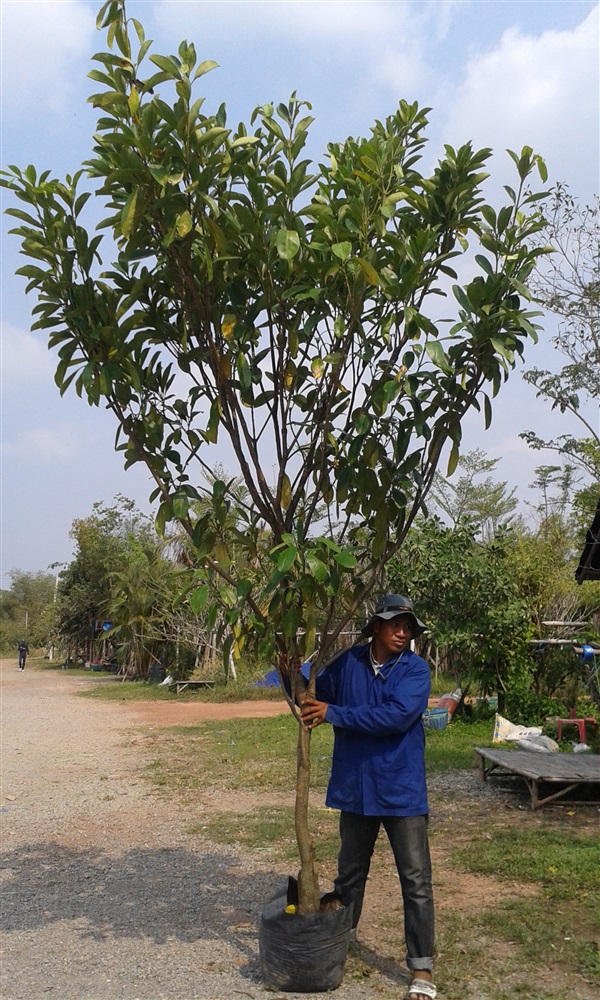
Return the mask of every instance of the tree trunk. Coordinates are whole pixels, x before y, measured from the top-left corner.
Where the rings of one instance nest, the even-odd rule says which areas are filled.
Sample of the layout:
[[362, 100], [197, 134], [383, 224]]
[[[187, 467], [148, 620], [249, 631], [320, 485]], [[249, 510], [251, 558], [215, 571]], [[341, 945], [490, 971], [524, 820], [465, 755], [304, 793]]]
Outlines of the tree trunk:
[[298, 879], [299, 891], [299, 913], [315, 913], [319, 911], [320, 901], [320, 891], [316, 863], [314, 843], [309, 830], [308, 817], [310, 779], [310, 746], [311, 732], [299, 723], [298, 730], [296, 798], [295, 807], [295, 826], [300, 862], [300, 870]]

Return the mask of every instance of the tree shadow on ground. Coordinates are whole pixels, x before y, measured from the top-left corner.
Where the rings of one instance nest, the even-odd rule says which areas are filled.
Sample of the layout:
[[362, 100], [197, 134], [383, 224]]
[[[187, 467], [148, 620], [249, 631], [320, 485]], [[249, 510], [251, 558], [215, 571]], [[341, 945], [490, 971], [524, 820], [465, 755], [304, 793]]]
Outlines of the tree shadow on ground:
[[53, 922], [69, 921], [77, 935], [103, 943], [115, 938], [149, 939], [158, 946], [174, 939], [183, 943], [215, 940], [226, 941], [249, 960], [241, 975], [255, 980], [260, 978], [257, 954], [257, 924], [261, 908], [285, 880], [275, 872], [244, 873], [238, 858], [215, 853], [195, 853], [177, 848], [135, 848], [116, 855], [83, 848], [71, 848], [52, 842], [41, 842], [24, 846], [2, 855], [2, 925], [5, 932], [35, 931]]

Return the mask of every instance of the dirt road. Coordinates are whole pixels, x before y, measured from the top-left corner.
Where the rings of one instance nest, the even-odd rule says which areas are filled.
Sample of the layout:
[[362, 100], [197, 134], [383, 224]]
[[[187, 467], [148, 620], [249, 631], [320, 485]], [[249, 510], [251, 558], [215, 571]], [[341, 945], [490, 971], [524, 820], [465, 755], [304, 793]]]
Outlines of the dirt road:
[[[189, 1000], [234, 1000], [238, 997], [276, 1000], [261, 984], [257, 950], [257, 918], [263, 903], [281, 883], [283, 873], [184, 832], [191, 819], [175, 804], [156, 796], [145, 777], [147, 727], [212, 717], [216, 712], [275, 713], [283, 707], [267, 701], [236, 707], [178, 703], [109, 703], [77, 697], [80, 690], [98, 680], [29, 667], [19, 674], [15, 661], [1, 661], [0, 670], [2, 709], [2, 1000]], [[349, 981], [336, 992], [337, 1000], [367, 1000], [399, 995], [397, 979], [377, 975], [371, 985]]]

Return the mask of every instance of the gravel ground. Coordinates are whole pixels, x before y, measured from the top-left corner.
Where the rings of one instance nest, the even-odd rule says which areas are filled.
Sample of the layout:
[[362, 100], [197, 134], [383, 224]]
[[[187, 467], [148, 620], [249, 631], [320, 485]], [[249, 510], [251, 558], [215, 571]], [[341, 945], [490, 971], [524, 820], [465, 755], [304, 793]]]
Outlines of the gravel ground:
[[[4, 1000], [38, 1000], [48, 996], [68, 1000], [222, 1000], [275, 998], [260, 982], [256, 924], [262, 906], [280, 884], [284, 873], [184, 832], [190, 818], [177, 806], [154, 794], [141, 772], [146, 764], [144, 731], [128, 703], [107, 703], [75, 697], [93, 679], [32, 669], [19, 673], [13, 660], [0, 664], [2, 707], [2, 942], [1, 995]], [[384, 1000], [402, 994], [405, 970], [394, 962], [365, 981], [348, 976], [335, 995], [337, 1000]], [[312, 994], [285, 994], [286, 1000], [311, 1000]]]

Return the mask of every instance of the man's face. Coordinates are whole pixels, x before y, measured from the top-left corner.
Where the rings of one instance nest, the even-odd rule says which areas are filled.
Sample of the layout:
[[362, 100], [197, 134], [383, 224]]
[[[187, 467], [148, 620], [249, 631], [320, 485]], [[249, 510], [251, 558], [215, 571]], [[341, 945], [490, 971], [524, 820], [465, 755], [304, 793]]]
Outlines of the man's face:
[[387, 656], [397, 655], [407, 648], [412, 637], [412, 620], [409, 614], [400, 614], [389, 620], [376, 618], [373, 624], [374, 639], [377, 645], [377, 650]]

